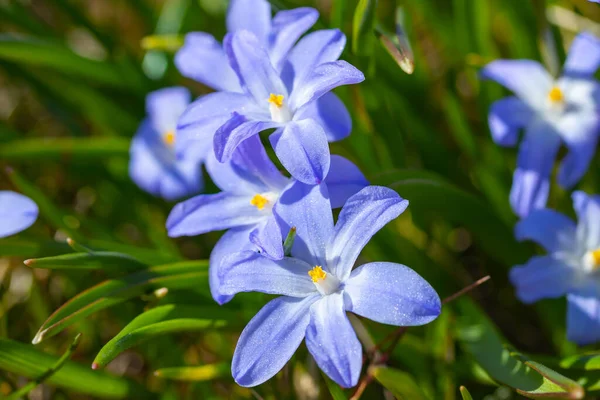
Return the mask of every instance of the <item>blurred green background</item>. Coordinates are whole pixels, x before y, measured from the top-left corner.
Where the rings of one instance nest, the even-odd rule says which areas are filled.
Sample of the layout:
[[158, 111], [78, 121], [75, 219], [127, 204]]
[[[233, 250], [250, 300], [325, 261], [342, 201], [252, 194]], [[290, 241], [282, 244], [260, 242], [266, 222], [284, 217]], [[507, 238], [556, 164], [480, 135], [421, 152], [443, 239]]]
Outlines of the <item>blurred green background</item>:
[[[208, 31], [220, 39], [225, 33], [226, 0], [2, 0], [0, 12], [0, 190], [14, 190], [30, 196], [40, 206], [40, 217], [33, 227], [16, 236], [0, 240], [0, 398], [32, 382], [31, 399], [138, 398], [159, 399], [297, 399], [358, 398], [357, 389], [342, 390], [321, 375], [303, 346], [277, 378], [251, 390], [236, 386], [228, 367], [240, 330], [270, 296], [253, 293], [240, 295], [222, 308], [211, 300], [206, 279], [206, 261], [219, 233], [173, 240], [166, 236], [165, 219], [174, 204], [151, 197], [133, 184], [127, 174], [129, 142], [144, 114], [144, 99], [147, 92], [171, 85], [187, 85], [197, 96], [208, 92], [208, 88], [180, 76], [173, 64], [173, 55], [187, 31]], [[542, 61], [550, 71], [558, 72], [572, 38], [583, 29], [600, 36], [600, 7], [585, 0], [379, 0], [272, 0], [273, 10], [307, 6], [316, 7], [322, 15], [314, 29], [341, 28], [349, 38], [343, 57], [366, 73], [365, 83], [336, 90], [352, 114], [354, 125], [351, 137], [332, 146], [332, 152], [352, 159], [373, 183], [392, 187], [411, 202], [408, 211], [374, 237], [360, 257], [365, 261], [391, 261], [406, 264], [424, 276], [444, 298], [488, 274], [491, 280], [445, 306], [441, 318], [426, 326], [407, 330], [381, 366], [385, 346], [372, 349], [395, 329], [363, 320], [364, 331], [359, 336], [371, 357], [365, 357], [367, 384], [363, 399], [467, 399], [458, 386], [465, 385], [474, 399], [499, 400], [526, 397], [582, 398], [584, 388], [589, 399], [600, 393], [600, 356], [582, 354], [596, 348], [579, 349], [565, 340], [565, 299], [546, 300], [530, 307], [518, 302], [506, 277], [510, 267], [528, 260], [538, 249], [514, 241], [511, 229], [516, 220], [507, 202], [516, 152], [493, 145], [487, 126], [488, 105], [505, 94], [498, 84], [478, 81], [478, 68], [497, 58], [528, 58]], [[403, 72], [393, 33], [400, 19], [414, 53], [414, 74]], [[598, 156], [579, 187], [593, 194], [600, 190]], [[572, 216], [570, 196], [553, 184], [550, 205]], [[77, 333], [83, 334], [76, 351], [67, 351]], [[57, 360], [66, 350], [69, 361], [57, 369]], [[106, 368], [94, 372], [89, 366], [94, 360]], [[37, 332], [42, 343], [30, 345]]]

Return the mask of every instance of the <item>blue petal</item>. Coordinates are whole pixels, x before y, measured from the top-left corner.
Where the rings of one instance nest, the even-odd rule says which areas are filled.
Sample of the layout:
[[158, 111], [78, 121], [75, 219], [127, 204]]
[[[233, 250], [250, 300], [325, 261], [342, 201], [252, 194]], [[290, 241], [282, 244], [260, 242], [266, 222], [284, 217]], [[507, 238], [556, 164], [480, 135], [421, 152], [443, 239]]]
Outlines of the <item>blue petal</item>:
[[261, 45], [255, 35], [248, 31], [243, 30], [235, 33], [227, 35], [224, 42], [224, 47], [229, 58], [231, 65], [236, 72], [245, 91], [254, 97], [256, 104], [263, 106], [265, 110], [268, 110], [269, 105], [268, 101], [270, 94], [283, 95], [287, 100], [288, 92], [278, 74], [270, 62], [269, 56], [266, 51]]
[[271, 30], [271, 8], [270, 3], [266, 0], [230, 0], [226, 21], [228, 32], [234, 32], [242, 30], [246, 30], [252, 32], [259, 40], [261, 44], [266, 45], [268, 35]]
[[232, 161], [262, 181], [263, 184], [272, 190], [278, 192], [284, 189], [289, 183], [290, 179], [284, 176], [274, 164], [268, 156], [264, 147], [258, 135], [254, 135], [242, 142], [233, 155]]
[[591, 78], [600, 66], [600, 39], [589, 33], [585, 32], [579, 34], [572, 43], [565, 64], [563, 74], [569, 76], [581, 78]]
[[307, 7], [302, 7], [289, 10], [284, 10], [277, 13], [273, 19], [272, 24], [272, 28], [269, 37], [269, 52], [272, 64], [277, 70], [281, 70], [284, 61], [288, 53], [295, 43], [317, 20], [319, 15], [317, 10]]
[[300, 121], [293, 121], [286, 124], [283, 129], [278, 130], [269, 137], [274, 150], [279, 160], [289, 173], [297, 180], [307, 184], [318, 184], [322, 182], [328, 174], [330, 166], [330, 156], [329, 147], [325, 133], [321, 127], [313, 120], [308, 119]]
[[265, 305], [248, 324], [239, 338], [232, 361], [232, 374], [235, 380], [240, 386], [249, 387], [259, 385], [274, 376], [290, 359], [304, 338], [306, 328], [310, 320], [309, 307], [321, 296], [317, 295], [302, 299], [283, 297], [276, 298]]
[[295, 227], [297, 233], [292, 250], [292, 256], [301, 259], [313, 266], [318, 265], [326, 267], [325, 247], [333, 232], [333, 217], [326, 187], [324, 184], [311, 186], [295, 181], [288, 189], [282, 193], [273, 211], [283, 232], [288, 232], [290, 228]]
[[528, 125], [531, 120], [535, 115], [533, 110], [517, 97], [507, 97], [493, 103], [491, 107], [488, 120], [490, 129], [494, 142], [501, 146], [511, 147], [517, 144], [519, 130]]
[[573, 205], [578, 217], [577, 236], [578, 242], [585, 244], [585, 248], [589, 250], [597, 249], [600, 245], [600, 224], [597, 222], [600, 221], [600, 195], [589, 195], [581, 191], [576, 191], [572, 193]]
[[248, 195], [251, 197], [256, 194], [260, 194], [268, 191], [268, 189], [259, 178], [255, 176], [249, 171], [236, 163], [229, 161], [222, 163], [217, 160], [212, 151], [207, 158], [206, 163], [206, 168], [209, 175], [213, 181], [222, 191], [237, 195]]
[[175, 130], [179, 118], [186, 109], [191, 100], [191, 94], [186, 88], [180, 87], [169, 87], [152, 92], [146, 96], [146, 106], [148, 117], [152, 124], [153, 128], [161, 134]]
[[341, 211], [333, 233], [327, 245], [327, 257], [329, 270], [342, 281], [347, 279], [355, 262], [363, 248], [375, 233], [379, 231], [383, 226], [400, 215], [408, 207], [408, 201], [403, 199], [393, 190], [385, 187], [377, 186], [368, 186], [348, 199]]
[[198, 143], [204, 145], [208, 149], [212, 149], [215, 132], [230, 119], [235, 111], [246, 111], [253, 108], [253, 102], [252, 98], [240, 93], [218, 92], [206, 95], [193, 102], [180, 117], [178, 122], [175, 146], [178, 154], [185, 154], [189, 153], [191, 147]]
[[242, 142], [264, 130], [278, 127], [279, 124], [270, 120], [253, 120], [243, 115], [234, 112], [232, 117], [218, 129], [214, 136], [214, 148], [217, 159], [222, 162], [231, 159], [235, 151]]
[[537, 256], [531, 258], [526, 265], [513, 267], [510, 272], [510, 280], [515, 287], [517, 297], [525, 303], [532, 303], [545, 298], [554, 298], [563, 296], [571, 289], [576, 281], [576, 275], [577, 271], [571, 266], [567, 265], [564, 261], [556, 259], [551, 256]]
[[491, 79], [499, 83], [516, 94], [522, 100], [530, 106], [541, 107], [545, 105], [548, 92], [552, 89], [553, 80], [549, 73], [537, 62], [529, 60], [496, 60], [485, 66], [481, 71], [481, 77], [484, 79]]
[[177, 161], [173, 150], [168, 148], [162, 141], [160, 134], [152, 128], [150, 122], [146, 119], [141, 125], [132, 141], [130, 149], [129, 176], [138, 186], [149, 193], [170, 200], [174, 200], [197, 193], [202, 189], [201, 159], [190, 154]]
[[3, 221], [0, 225], [0, 238], [6, 237], [20, 232], [31, 226], [36, 220], [39, 212], [38, 207], [34, 201], [24, 195], [10, 191], [0, 191], [0, 221]]
[[547, 201], [550, 185], [549, 181], [554, 162], [560, 145], [560, 137], [550, 128], [541, 122], [537, 122], [528, 128], [525, 133], [525, 138], [520, 146], [517, 162], [517, 168], [514, 173], [510, 197], [510, 202], [515, 213], [521, 217], [527, 216], [531, 210], [545, 207]]
[[533, 240], [543, 247], [550, 253], [568, 249], [573, 249], [575, 245], [576, 224], [569, 218], [553, 210], [547, 209], [533, 210], [529, 215], [517, 223], [515, 227], [515, 236], [518, 241], [529, 240]]
[[290, 52], [282, 71], [282, 75], [289, 88], [295, 88], [300, 86], [309, 73], [313, 71], [315, 67], [321, 64], [336, 61], [341, 54], [345, 46], [346, 38], [344, 34], [338, 29], [332, 29], [328, 30], [319, 30], [311, 33], [302, 38]]
[[568, 303], [567, 314], [567, 339], [581, 345], [588, 345], [600, 341], [600, 301], [596, 295], [583, 295], [571, 293], [567, 296]]
[[252, 225], [244, 227], [230, 229], [224, 233], [214, 247], [210, 255], [209, 266], [209, 282], [211, 293], [215, 301], [221, 305], [230, 301], [233, 296], [229, 295], [223, 295], [220, 291], [220, 284], [219, 277], [222, 273], [221, 268], [222, 260], [234, 253], [254, 249], [255, 247], [249, 240], [250, 231], [255, 227]]
[[342, 207], [350, 197], [357, 193], [364, 188], [369, 185], [369, 183], [358, 167], [344, 157], [337, 155], [332, 155], [330, 169], [325, 182], [327, 186], [330, 197], [331, 207], [336, 208]]
[[297, 110], [301, 107], [317, 99], [340, 85], [357, 84], [365, 80], [363, 73], [356, 68], [345, 61], [337, 61], [317, 65], [307, 76], [298, 87], [294, 87], [293, 91], [291, 95], [289, 105], [292, 110]]
[[233, 254], [223, 259], [221, 265], [219, 278], [220, 282], [219, 291], [226, 295], [232, 295], [242, 292], [250, 292], [254, 291], [271, 294], [277, 294], [294, 297], [303, 297], [314, 294], [317, 290], [308, 274], [312, 266], [301, 260], [295, 258], [287, 257], [280, 260], [273, 260], [253, 251], [246, 251]]
[[401, 326], [417, 326], [426, 324], [437, 318], [441, 311], [441, 300], [433, 287], [417, 273], [404, 265], [386, 262], [376, 262], [363, 265], [354, 270], [343, 288], [347, 296], [346, 301], [346, 309], [352, 312], [380, 323]]
[[324, 95], [315, 101], [309, 103], [298, 111], [294, 116], [294, 120], [312, 119], [318, 123], [324, 130], [329, 142], [338, 141], [348, 137], [351, 131], [352, 125], [352, 120], [350, 115], [343, 102], [334, 93], [330, 92]]
[[202, 32], [191, 32], [186, 35], [184, 44], [176, 53], [174, 61], [177, 68], [182, 75], [188, 78], [192, 79], [218, 91], [242, 92], [238, 77], [229, 65], [229, 61], [221, 45], [212, 35]]
[[583, 176], [587, 171], [591, 161], [595, 155], [598, 142], [598, 135], [600, 132], [600, 116], [596, 110], [590, 110], [587, 112], [570, 113], [561, 118], [558, 129], [560, 130], [561, 136], [569, 151], [561, 163], [557, 178], [560, 185], [566, 188], [570, 188], [576, 184]]
[[234, 195], [224, 192], [218, 194], [208, 195], [199, 195], [178, 204], [173, 208], [167, 220], [166, 226], [170, 237], [193, 236], [209, 232], [256, 224], [264, 220], [270, 214], [265, 210], [260, 210], [251, 204], [251, 196]]
[[306, 345], [321, 370], [327, 374], [330, 378], [341, 386], [347, 388], [355, 386], [358, 381], [362, 366], [362, 350], [361, 345], [345, 313], [343, 295], [340, 291], [321, 298], [310, 307], [310, 322], [306, 330]]
[[263, 256], [276, 260], [281, 260], [284, 256], [282, 233], [275, 217], [272, 214], [266, 221], [261, 224], [251, 232], [250, 237], [251, 242], [258, 248]]

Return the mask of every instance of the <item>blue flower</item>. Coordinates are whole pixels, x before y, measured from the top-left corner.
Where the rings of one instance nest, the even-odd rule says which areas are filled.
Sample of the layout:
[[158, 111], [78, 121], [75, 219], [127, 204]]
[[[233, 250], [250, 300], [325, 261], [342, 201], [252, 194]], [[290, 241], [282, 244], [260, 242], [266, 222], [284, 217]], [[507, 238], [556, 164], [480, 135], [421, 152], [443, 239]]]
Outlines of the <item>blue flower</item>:
[[414, 326], [429, 323], [441, 313], [441, 302], [436, 292], [423, 278], [406, 266], [387, 262], [373, 262], [351, 270], [362, 249], [375, 233], [405, 210], [409, 203], [390, 189], [370, 185], [348, 199], [342, 210], [335, 227], [325, 184], [310, 186], [298, 183], [282, 195], [279, 204], [287, 204], [278, 211], [278, 216], [290, 226], [296, 226], [297, 234], [291, 256], [276, 261], [252, 251], [244, 251], [230, 256], [223, 260], [220, 277], [222, 294], [233, 295], [239, 292], [254, 291], [283, 295], [268, 303], [249, 323], [240, 336], [232, 362], [232, 373], [236, 382], [242, 386], [255, 386], [268, 380], [284, 366], [305, 338], [307, 347], [321, 369], [332, 379], [345, 388], [356, 385], [362, 366], [361, 346], [346, 314], [346, 310], [381, 323], [399, 326]]
[[[254, 136], [243, 142], [238, 148], [230, 162], [220, 164], [212, 154], [207, 160], [206, 165], [209, 174], [217, 185], [222, 189], [221, 193], [210, 195], [199, 195], [176, 205], [168, 217], [167, 226], [169, 236], [173, 237], [197, 235], [213, 231], [229, 229], [220, 239], [211, 253], [209, 276], [211, 291], [215, 300], [221, 304], [229, 300], [232, 296], [224, 296], [219, 292], [218, 273], [223, 257], [242, 250], [260, 250], [265, 256], [275, 259], [284, 258], [282, 239], [289, 229], [276, 221], [278, 211], [289, 206], [281, 203], [282, 198], [290, 199], [285, 194], [294, 188], [297, 182], [282, 175], [268, 157], [258, 136]], [[332, 160], [332, 168], [326, 182], [332, 195], [331, 205], [335, 208], [341, 207], [346, 199], [360, 190], [368, 184], [364, 176], [354, 164], [342, 157], [333, 155]]]
[[595, 152], [600, 130], [599, 100], [600, 86], [593, 76], [600, 64], [600, 40], [585, 32], [576, 37], [569, 52], [561, 77], [555, 80], [537, 62], [526, 60], [498, 60], [487, 65], [482, 72], [482, 76], [496, 81], [514, 92], [516, 96], [505, 98], [494, 103], [489, 113], [489, 123], [493, 141], [502, 146], [515, 146], [518, 140], [518, 132], [522, 127], [525, 132], [520, 148], [509, 201], [516, 214], [524, 218], [532, 209], [542, 208], [546, 205], [550, 185], [549, 180], [561, 142], [567, 147], [568, 153], [563, 160], [558, 173], [558, 184], [569, 189], [580, 180], [585, 173]]
[[[176, 128], [177, 120], [190, 102], [190, 94], [187, 89], [180, 87], [162, 89], [151, 93], [146, 97], [146, 105], [148, 117], [143, 121], [132, 141], [130, 152], [129, 174], [131, 178], [139, 187], [152, 194], [168, 200], [174, 200], [200, 192], [203, 186], [201, 169], [202, 155], [208, 152], [203, 149], [189, 152], [182, 156], [176, 156], [174, 146], [176, 139]], [[196, 146], [208, 146], [199, 141]]]
[[513, 267], [509, 277], [516, 288], [516, 293], [520, 300], [526, 303], [531, 303], [544, 298], [554, 298], [567, 295], [568, 304], [567, 317], [567, 335], [568, 339], [582, 345], [600, 341], [600, 239], [600, 196], [588, 196], [585, 192], [577, 191], [572, 194], [573, 203], [578, 219], [577, 225], [569, 218], [555, 211], [548, 209], [536, 210], [516, 225], [515, 234], [518, 240], [532, 240], [538, 243], [547, 251], [549, 255], [532, 257], [525, 265]]
[[35, 202], [29, 198], [21, 194], [11, 191], [0, 191], [0, 221], [3, 221], [0, 225], [0, 238], [6, 237], [20, 232], [31, 226], [37, 219], [39, 211]]
[[[222, 162], [230, 159], [237, 146], [247, 138], [264, 130], [277, 128], [270, 140], [283, 165], [297, 180], [311, 184], [322, 181], [327, 174], [329, 167], [329, 154], [328, 141], [339, 140], [347, 136], [351, 129], [351, 119], [342, 102], [329, 91], [340, 85], [360, 82], [365, 79], [362, 73], [345, 61], [337, 61], [345, 45], [345, 36], [338, 30], [323, 30], [314, 32], [301, 39], [298, 43], [278, 65], [274, 65], [272, 56], [262, 42], [252, 31], [238, 30], [226, 36], [224, 46], [230, 65], [237, 75], [241, 90], [220, 92], [207, 95], [194, 102], [181, 117], [178, 126], [178, 134], [186, 138], [179, 150], [184, 151], [188, 140], [214, 141], [217, 159]], [[210, 66], [211, 70], [222, 68], [219, 61]]]
[[[338, 30], [326, 30], [313, 33], [304, 38], [293, 53], [294, 62], [288, 61], [288, 55], [294, 44], [318, 19], [318, 12], [311, 8], [302, 8], [280, 11], [271, 20], [271, 7], [267, 0], [232, 0], [230, 4], [227, 17], [227, 28], [230, 33], [245, 30], [253, 33], [259, 45], [264, 51], [261, 55], [268, 58], [272, 67], [280, 74], [285, 74], [288, 81], [294, 80], [292, 75], [302, 66], [309, 72], [317, 63], [337, 60], [345, 45], [345, 36]], [[232, 93], [242, 94], [246, 91], [221, 44], [211, 35], [201, 32], [193, 32], [186, 35], [184, 46], [177, 53], [175, 63], [182, 74], [223, 93], [214, 93], [199, 99], [181, 121], [178, 134], [179, 138], [176, 148], [178, 153], [189, 151], [187, 141], [197, 141], [212, 142], [215, 131], [231, 118], [233, 112], [243, 112], [248, 103], [247, 97], [232, 95]], [[351, 130], [351, 117], [341, 100], [334, 93], [329, 92], [307, 105], [303, 111], [305, 118], [311, 118], [321, 125], [330, 141], [340, 140], [348, 136]]]

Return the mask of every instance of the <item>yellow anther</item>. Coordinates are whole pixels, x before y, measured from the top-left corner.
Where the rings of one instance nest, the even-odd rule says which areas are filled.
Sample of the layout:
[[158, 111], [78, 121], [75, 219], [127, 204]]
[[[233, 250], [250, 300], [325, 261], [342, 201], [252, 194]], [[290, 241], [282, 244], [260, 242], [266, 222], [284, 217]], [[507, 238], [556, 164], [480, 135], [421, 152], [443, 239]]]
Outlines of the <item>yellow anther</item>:
[[308, 273], [314, 283], [318, 283], [326, 278], [327, 274], [325, 271], [323, 271], [322, 267], [317, 265], [311, 270]]
[[173, 130], [168, 130], [163, 136], [163, 140], [165, 144], [169, 146], [173, 146], [175, 141], [175, 131]]
[[268, 202], [269, 204], [269, 200], [265, 197], [259, 194], [257, 194], [251, 199], [250, 204], [254, 206], [259, 210], [263, 210], [263, 209]]
[[554, 103], [559, 103], [563, 102], [564, 98], [563, 92], [562, 91], [559, 87], [555, 86], [549, 91], [548, 96], [549, 100]]
[[268, 100], [269, 103], [274, 105], [278, 108], [280, 108], [283, 106], [284, 96], [282, 95], [278, 95], [271, 93]]
[[600, 248], [590, 252], [594, 265], [593, 269], [598, 269], [600, 266]]

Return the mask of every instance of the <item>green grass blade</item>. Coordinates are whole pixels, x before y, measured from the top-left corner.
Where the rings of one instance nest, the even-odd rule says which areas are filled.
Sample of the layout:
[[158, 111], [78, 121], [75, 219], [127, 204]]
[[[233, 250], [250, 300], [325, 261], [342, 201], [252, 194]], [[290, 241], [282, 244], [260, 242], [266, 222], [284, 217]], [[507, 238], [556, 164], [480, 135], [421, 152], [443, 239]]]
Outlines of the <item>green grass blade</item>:
[[66, 269], [89, 270], [101, 270], [113, 272], [131, 272], [146, 268], [147, 265], [128, 255], [115, 252], [95, 252], [91, 253], [79, 253], [32, 259], [26, 260], [25, 263], [28, 267], [47, 269]]
[[[100, 398], [129, 399], [154, 399], [153, 395], [137, 383], [121, 378], [114, 377], [99, 371], [92, 371], [89, 367], [81, 365], [72, 361], [66, 361], [62, 368], [47, 379], [46, 383], [66, 389]], [[0, 370], [7, 371], [25, 377], [34, 379], [47, 371], [56, 364], [59, 357], [44, 353], [31, 346], [4, 338], [0, 338]]]
[[463, 400], [473, 400], [473, 399], [468, 390], [465, 386], [460, 386], [460, 390], [461, 396]]
[[209, 307], [169, 304], [151, 309], [139, 315], [126, 326], [100, 350], [92, 364], [95, 369], [103, 367], [115, 358], [118, 354], [135, 345], [156, 335], [192, 330], [202, 330], [222, 327], [229, 323], [236, 323], [236, 315], [217, 306]]
[[519, 393], [530, 398], [582, 399], [585, 395], [584, 389], [574, 381], [538, 363], [525, 359], [519, 354], [512, 351], [493, 325], [470, 299], [461, 299], [456, 302], [459, 308], [457, 324], [457, 339], [464, 349], [473, 356], [479, 365], [496, 381], [514, 389]]
[[184, 262], [153, 267], [119, 278], [105, 281], [82, 292], [70, 300], [53, 313], [44, 323], [35, 336], [32, 343], [36, 344], [47, 338], [55, 335], [74, 323], [100, 310], [113, 306], [150, 291], [165, 287], [169, 289], [194, 288], [206, 283], [208, 261], [201, 260]]
[[76, 349], [80, 342], [81, 334], [77, 334], [72, 343], [61, 357], [45, 372], [39, 377], [34, 380], [11, 394], [6, 400], [17, 400], [28, 394], [32, 390], [40, 384], [47, 380], [58, 371], [60, 370]]

